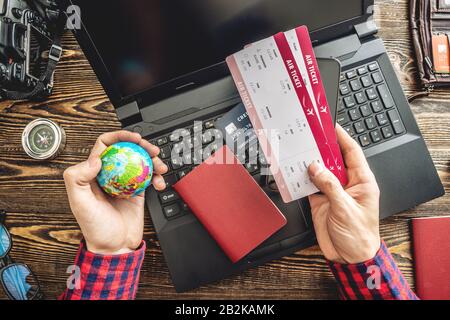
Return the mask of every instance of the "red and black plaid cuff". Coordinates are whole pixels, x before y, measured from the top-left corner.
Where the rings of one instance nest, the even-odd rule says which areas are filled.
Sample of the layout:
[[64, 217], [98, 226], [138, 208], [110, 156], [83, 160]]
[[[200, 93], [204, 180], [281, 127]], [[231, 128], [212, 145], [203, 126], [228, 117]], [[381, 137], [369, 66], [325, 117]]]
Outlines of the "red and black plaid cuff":
[[59, 298], [67, 300], [130, 300], [135, 298], [139, 282], [140, 270], [143, 262], [146, 246], [144, 240], [136, 251], [127, 254], [119, 255], [101, 255], [90, 252], [86, 249], [86, 244], [82, 240], [75, 261], [75, 267], [72, 275], [72, 279], [68, 282], [68, 290]]
[[338, 282], [340, 292], [342, 299], [353, 300], [360, 299], [365, 300], [369, 299], [384, 300], [417, 300], [418, 298], [410, 288], [389, 251], [383, 240], [380, 249], [374, 258], [368, 261], [358, 264], [341, 264], [328, 262], [330, 268]]

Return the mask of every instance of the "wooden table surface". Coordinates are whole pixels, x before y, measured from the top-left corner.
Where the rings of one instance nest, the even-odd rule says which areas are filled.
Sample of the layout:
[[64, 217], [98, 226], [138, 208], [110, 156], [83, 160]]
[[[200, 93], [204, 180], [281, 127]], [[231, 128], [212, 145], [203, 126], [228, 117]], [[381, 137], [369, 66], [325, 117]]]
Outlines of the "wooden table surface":
[[[64, 39], [65, 55], [57, 70], [55, 92], [48, 101], [41, 103], [15, 102], [8, 101], [0, 102], [0, 207], [8, 211], [7, 225], [13, 237], [14, 245], [11, 255], [16, 261], [29, 264], [38, 276], [47, 298], [54, 299], [64, 290], [67, 277], [66, 268], [72, 264], [81, 236], [78, 226], [70, 210], [62, 177], [64, 169], [86, 159], [98, 135], [121, 128], [109, 101], [90, 66], [72, 35], [68, 33]], [[138, 298], [153, 299], [203, 298], [220, 299], [224, 298], [239, 299], [321, 299], [338, 297], [335, 283], [317, 246], [305, 250], [214, 284], [183, 294], [176, 294], [160, 249], [155, 232], [148, 214], [146, 214], [144, 238], [148, 241], [149, 247], [143, 267]], [[384, 40], [392, 62], [407, 94], [419, 91], [408, 26], [408, 0], [377, 0], [376, 5], [376, 21], [380, 29], [379, 36]], [[411, 106], [424, 136], [447, 192], [450, 187], [450, 90], [437, 90], [428, 97], [417, 100]], [[414, 286], [413, 264], [409, 226], [411, 218], [438, 215], [448, 215], [450, 211], [450, 194], [441, 198], [390, 218], [381, 223], [381, 232], [409, 283]], [[67, 145], [64, 153], [55, 160], [48, 162], [39, 162], [28, 159], [21, 147], [21, 133], [28, 122], [39, 117], [51, 118], [61, 124], [67, 132]], [[1, 291], [0, 298], [5, 297]]]

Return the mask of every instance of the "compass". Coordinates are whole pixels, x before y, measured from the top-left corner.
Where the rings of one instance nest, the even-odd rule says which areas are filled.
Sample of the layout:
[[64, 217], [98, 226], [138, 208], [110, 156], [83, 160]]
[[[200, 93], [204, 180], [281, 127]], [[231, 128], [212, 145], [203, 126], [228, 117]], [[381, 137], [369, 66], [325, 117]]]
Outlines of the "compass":
[[59, 125], [52, 121], [47, 119], [36, 119], [27, 125], [22, 135], [22, 145], [25, 151], [31, 158], [39, 160], [48, 160], [53, 159], [61, 153], [65, 146], [66, 138], [65, 131]]

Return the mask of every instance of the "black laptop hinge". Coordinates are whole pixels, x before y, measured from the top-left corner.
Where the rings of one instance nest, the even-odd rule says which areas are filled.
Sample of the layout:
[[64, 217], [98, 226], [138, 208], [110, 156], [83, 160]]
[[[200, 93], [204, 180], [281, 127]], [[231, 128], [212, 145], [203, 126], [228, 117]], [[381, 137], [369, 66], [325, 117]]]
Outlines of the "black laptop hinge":
[[116, 109], [116, 113], [119, 120], [120, 121], [140, 114], [139, 106], [138, 105], [135, 101], [120, 107]]
[[137, 102], [132, 102], [128, 104], [127, 104], [116, 109], [116, 112], [117, 116], [123, 127], [126, 127], [131, 126], [143, 121], [142, 115], [140, 112], [139, 106], [138, 106]]
[[378, 32], [378, 28], [374, 20], [372, 19], [369, 20], [365, 22], [354, 26], [356, 32], [359, 38], [361, 39], [374, 35]]

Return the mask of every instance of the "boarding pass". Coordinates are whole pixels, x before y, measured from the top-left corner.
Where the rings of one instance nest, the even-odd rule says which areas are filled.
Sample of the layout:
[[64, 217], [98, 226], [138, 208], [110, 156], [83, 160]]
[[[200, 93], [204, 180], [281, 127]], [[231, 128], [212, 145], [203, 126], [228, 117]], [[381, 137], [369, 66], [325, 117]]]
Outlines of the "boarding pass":
[[248, 46], [243, 50], [227, 58], [227, 62], [258, 138], [262, 150], [271, 166], [270, 168], [282, 197], [286, 203], [305, 197], [318, 191], [310, 180], [307, 169], [313, 161], [321, 162], [338, 177], [342, 184], [346, 184], [346, 174], [333, 125], [316, 61], [306, 28], [302, 27], [285, 33], [281, 33]]

